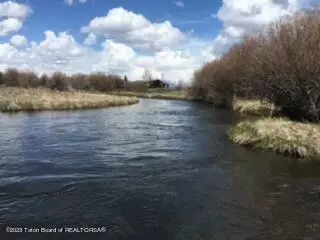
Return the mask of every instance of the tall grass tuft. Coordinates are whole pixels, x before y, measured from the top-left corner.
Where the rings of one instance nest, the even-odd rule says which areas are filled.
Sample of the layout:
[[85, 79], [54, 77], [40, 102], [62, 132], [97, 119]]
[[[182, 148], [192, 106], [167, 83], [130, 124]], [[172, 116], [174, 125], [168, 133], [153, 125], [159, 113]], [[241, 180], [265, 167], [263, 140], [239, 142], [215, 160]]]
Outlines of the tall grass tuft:
[[53, 110], [70, 110], [85, 109], [100, 108], [127, 105], [138, 103], [138, 99], [134, 97], [130, 97], [116, 96], [98, 93], [78, 92], [79, 91], [68, 92], [54, 91], [46, 89], [32, 88], [27, 89], [11, 87], [4, 88], [0, 88], [0, 112], [7, 112], [30, 111]]
[[255, 100], [241, 99], [238, 98], [234, 100], [233, 106], [233, 110], [240, 113], [244, 115], [250, 115], [267, 117], [271, 117], [276, 115], [278, 111], [278, 110], [275, 106], [275, 105], [267, 101], [257, 100]]
[[113, 92], [113, 94], [123, 96], [133, 96], [141, 98], [150, 98], [159, 99], [178, 100], [193, 100], [186, 94], [188, 93], [184, 90], [170, 90], [158, 91], [154, 91], [153, 89], [145, 92], [122, 91], [118, 92]]
[[295, 122], [281, 118], [265, 118], [265, 119], [253, 121], [248, 121], [242, 122], [231, 128], [228, 133], [231, 140], [235, 143], [246, 146], [269, 150], [285, 155], [288, 155], [296, 157], [314, 159], [320, 160], [320, 126], [316, 124], [308, 124]]

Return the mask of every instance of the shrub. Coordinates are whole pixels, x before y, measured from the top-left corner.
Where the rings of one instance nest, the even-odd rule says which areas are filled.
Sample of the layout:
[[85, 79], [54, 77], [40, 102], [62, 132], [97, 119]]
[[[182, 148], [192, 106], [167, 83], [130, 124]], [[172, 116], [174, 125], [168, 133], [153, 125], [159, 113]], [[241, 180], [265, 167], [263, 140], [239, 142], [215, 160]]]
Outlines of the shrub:
[[19, 86], [19, 74], [18, 70], [14, 69], [8, 69], [4, 74], [4, 84], [7, 86]]
[[108, 75], [107, 77], [110, 82], [112, 82], [114, 89], [112, 90], [116, 89], [119, 90], [124, 89], [125, 84], [124, 80], [119, 77], [120, 76], [112, 75]]
[[0, 85], [4, 84], [4, 75], [1, 71], [0, 74]]
[[195, 100], [208, 102], [213, 103], [218, 107], [225, 107], [229, 108], [232, 107], [234, 90], [233, 89], [233, 84], [230, 78], [228, 78], [227, 69], [225, 69], [224, 60], [217, 60], [207, 64], [199, 71], [195, 72], [194, 77], [192, 88], [190, 92], [192, 96]]
[[15, 69], [8, 69], [3, 75], [0, 71], [0, 84], [5, 84], [6, 86], [25, 87], [23, 88], [36, 87], [44, 87], [57, 90], [64, 91], [69, 91], [73, 89], [82, 90], [112, 91], [116, 90], [120, 90], [125, 88], [125, 81], [120, 77], [116, 75], [107, 75], [103, 73], [95, 73], [88, 75], [79, 73], [68, 76], [61, 72], [54, 72], [51, 77], [43, 73], [39, 78], [35, 73], [31, 72], [27, 72], [19, 71]]
[[66, 75], [60, 72], [54, 72], [49, 81], [47, 83], [47, 87], [53, 90], [65, 91], [69, 91], [71, 90], [71, 86]]
[[190, 92], [197, 100], [213, 102], [219, 105], [229, 105], [229, 101], [233, 98], [233, 95], [240, 97], [255, 98], [262, 100], [267, 100], [277, 106], [280, 114], [295, 120], [316, 122], [320, 122], [320, 67], [319, 63], [320, 57], [320, 11], [316, 9], [309, 11], [300, 12], [292, 16], [283, 18], [277, 22], [272, 24], [259, 34], [249, 37], [245, 37], [241, 43], [234, 46], [220, 59], [207, 64], [194, 74], [194, 81]]
[[24, 88], [35, 87], [43, 87], [55, 90], [65, 91], [78, 90], [100, 91], [105, 92], [109, 92], [122, 90], [140, 92], [144, 92], [148, 91], [148, 87], [145, 82], [141, 81], [129, 82], [127, 77], [122, 78], [116, 75], [109, 75], [100, 72], [96, 73], [88, 74], [90, 75], [79, 73], [69, 76], [61, 72], [55, 72], [50, 76], [43, 74], [39, 77], [33, 72], [29, 72], [19, 71], [15, 69], [8, 69], [4, 74], [0, 75], [0, 85], [3, 84], [7, 86], [24, 87]]
[[36, 87], [40, 86], [41, 83], [39, 79], [35, 73], [31, 72], [19, 72], [18, 86], [21, 87], [27, 88], [32, 87]]
[[72, 88], [79, 90], [89, 90], [91, 89], [90, 82], [87, 76], [87, 75], [79, 73], [71, 76], [68, 80]]
[[93, 88], [94, 89], [98, 91], [112, 91], [115, 87], [113, 82], [109, 80], [106, 74], [102, 73], [93, 73], [88, 76], [88, 77], [90, 84]]
[[30, 71], [19, 71], [15, 69], [8, 69], [3, 75], [1, 72], [2, 78], [2, 84], [4, 84], [7, 86], [11, 86], [27, 88], [32, 87], [38, 87], [42, 85], [41, 81], [35, 73]]
[[42, 74], [39, 80], [40, 82], [40, 86], [47, 86], [49, 84], [49, 80], [50, 80], [48, 76], [46, 74]]
[[318, 122], [320, 118], [320, 67], [318, 63], [320, 59], [320, 11], [307, 12], [299, 13], [292, 17], [283, 19], [280, 21], [269, 26], [268, 30], [259, 37], [259, 46], [256, 51], [252, 75], [252, 79], [253, 86], [260, 97], [266, 98], [280, 108], [280, 114], [295, 120]]
[[144, 82], [140, 81], [135, 81], [131, 82], [127, 82], [126, 86], [125, 84], [125, 89], [126, 91], [143, 92], [147, 92], [148, 90], [148, 88]]

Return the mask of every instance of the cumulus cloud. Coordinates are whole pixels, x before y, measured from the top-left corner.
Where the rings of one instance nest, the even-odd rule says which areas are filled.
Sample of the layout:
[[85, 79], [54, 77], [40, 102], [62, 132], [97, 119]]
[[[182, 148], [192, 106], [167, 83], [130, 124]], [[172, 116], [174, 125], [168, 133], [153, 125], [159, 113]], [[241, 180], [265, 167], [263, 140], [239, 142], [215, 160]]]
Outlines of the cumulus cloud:
[[58, 58], [63, 58], [68, 59], [78, 57], [83, 54], [84, 54], [85, 48], [78, 43], [76, 41], [74, 37], [65, 32], [61, 32], [57, 35], [55, 32], [48, 30], [44, 32], [45, 37], [46, 38], [37, 45], [33, 46], [34, 50], [35, 50], [39, 53], [44, 56], [49, 55]]
[[1, 37], [10, 35], [11, 34], [17, 32], [22, 28], [23, 24], [24, 23], [20, 20], [15, 18], [8, 18], [1, 21], [0, 22], [0, 35]]
[[17, 51], [13, 46], [8, 43], [2, 43], [4, 44], [0, 44], [0, 59], [7, 60], [11, 59], [13, 56]]
[[[240, 1], [234, 0], [223, 0], [223, 4], [215, 15], [217, 20], [221, 21], [223, 27], [218, 35], [210, 41], [202, 39], [184, 32], [174, 26], [168, 21], [154, 23], [142, 15], [122, 8], [111, 9], [106, 16], [93, 18], [81, 31], [86, 34], [86, 38], [81, 44], [68, 32], [55, 32], [51, 30], [45, 31], [43, 39], [37, 42], [31, 41], [20, 35], [11, 36], [10, 42], [0, 44], [0, 70], [8, 66], [32, 70], [38, 72], [44, 72], [63, 71], [68, 73], [100, 71], [123, 75], [126, 74], [130, 80], [140, 79], [145, 69], [149, 69], [153, 76], [160, 77], [163, 73], [166, 79], [176, 82], [180, 79], [191, 80], [193, 71], [206, 62], [217, 58], [245, 33], [261, 27], [285, 15], [290, 14], [299, 9], [298, 0], [244, 0]], [[0, 10], [4, 17], [0, 22], [0, 36], [7, 36], [21, 29], [24, 19], [30, 12], [22, 14], [23, 11]], [[97, 45], [98, 39], [102, 41], [102, 45]]]
[[232, 0], [223, 0], [223, 5], [219, 10], [217, 14], [218, 19], [223, 22], [227, 26], [231, 26], [235, 28], [241, 28], [245, 30], [249, 30], [254, 29], [262, 25], [268, 24], [278, 19], [283, 16], [290, 14], [298, 10], [299, 6], [299, 0], [248, 0], [244, 1]]
[[93, 33], [89, 33], [89, 34], [85, 40], [84, 39], [84, 44], [89, 46], [92, 45], [96, 44], [97, 40], [97, 38], [95, 34]]
[[82, 3], [86, 3], [88, 1], [86, 0], [65, 0], [65, 4], [66, 3], [70, 6], [71, 6], [76, 2]]
[[29, 6], [11, 1], [5, 1], [7, 2], [0, 3], [0, 37], [8, 36], [19, 31], [23, 26], [24, 20], [32, 13], [32, 9]]
[[112, 9], [103, 17], [97, 17], [91, 20], [88, 25], [82, 28], [82, 32], [87, 33], [92, 33], [98, 36], [103, 36], [107, 38], [111, 38], [123, 43], [129, 44], [135, 48], [147, 48], [155, 50], [159, 50], [165, 47], [170, 47], [178, 45], [186, 39], [186, 35], [177, 28], [172, 26], [171, 22], [167, 21], [156, 23], [152, 23], [142, 15], [127, 10], [120, 7]]
[[25, 36], [21, 35], [15, 35], [11, 37], [10, 42], [13, 45], [17, 47], [22, 47], [27, 45], [28, 44], [28, 40]]
[[[73, 36], [66, 32], [56, 32], [49, 30], [45, 31], [43, 40], [37, 42], [31, 41], [29, 42], [27, 38], [21, 35], [16, 35], [12, 36], [9, 43], [0, 44], [0, 53], [1, 69], [9, 66], [27, 70], [32, 70], [39, 73], [44, 72], [51, 73], [55, 71], [64, 71], [68, 73], [100, 71], [118, 74], [122, 75], [125, 74], [131, 79], [140, 79], [145, 68], [149, 69], [153, 75], [159, 77], [163, 74], [169, 79], [175, 80], [182, 78], [186, 80], [191, 77], [191, 72], [201, 64], [201, 58], [196, 58], [189, 52], [183, 49], [175, 50], [175, 46], [184, 41], [189, 35], [182, 32], [168, 21], [157, 23], [152, 23], [142, 15], [131, 12], [121, 8], [117, 8], [109, 11], [105, 17], [95, 18], [82, 30], [88, 34], [82, 45]], [[23, 24], [22, 16], [28, 16], [20, 13], [21, 18], [15, 17], [7, 17], [2, 25], [0, 24], [0, 34], [5, 35], [9, 35], [20, 30]], [[89, 47], [96, 44], [98, 37], [103, 39], [100, 49], [96, 47], [95, 50]], [[142, 48], [150, 50], [143, 54], [138, 50]]]
[[[18, 48], [18, 47], [12, 44], [4, 44], [0, 45], [0, 57], [1, 63], [12, 67], [21, 68], [22, 65], [24, 69], [33, 70], [37, 72], [46, 72], [51, 73], [54, 71], [78, 72], [85, 70], [90, 71], [92, 66], [97, 58], [95, 54], [91, 51], [77, 42], [74, 37], [65, 32], [61, 32], [57, 34], [50, 30], [44, 31], [44, 39], [38, 43], [32, 42], [27, 46]], [[18, 37], [14, 37], [10, 39], [14, 41], [13, 39]]]
[[149, 69], [154, 76], [161, 77], [163, 72], [165, 77], [170, 80], [177, 81], [182, 78], [186, 80], [190, 79], [191, 74], [200, 63], [199, 59], [194, 58], [188, 51], [167, 49], [149, 53], [145, 55], [137, 52], [131, 47], [125, 44], [109, 39], [105, 40], [101, 45], [101, 49], [94, 50], [77, 42], [74, 37], [65, 32], [56, 33], [50, 30], [44, 31], [44, 39], [39, 42], [30, 42], [30, 44], [22, 46], [22, 42], [23, 36], [12, 36], [10, 43], [0, 44], [0, 57], [2, 70], [8, 66], [26, 70], [32, 70], [39, 73], [44, 72], [51, 73], [55, 71], [63, 71], [68, 73], [83, 72], [87, 73], [99, 71], [122, 75], [125, 74], [132, 80], [141, 79], [144, 69]]
[[99, 57], [98, 60], [96, 64], [94, 64], [93, 69], [96, 71], [101, 71], [105, 70], [114, 72], [115, 73], [122, 73], [129, 70], [133, 67], [133, 60], [134, 62], [136, 56], [136, 52], [130, 47], [126, 45], [121, 43], [117, 43], [111, 40], [107, 40], [102, 44], [103, 50], [99, 53]]
[[27, 17], [32, 13], [32, 9], [28, 6], [24, 4], [20, 4], [16, 2], [11, 1], [8, 1], [0, 3], [0, 17], [22, 18], [26, 18]]
[[167, 71], [171, 69], [178, 69], [176, 70], [182, 69], [191, 68], [195, 65], [195, 61], [194, 57], [192, 57], [190, 53], [186, 51], [175, 51], [168, 49], [167, 49], [157, 52], [152, 56], [148, 56], [146, 57], [142, 56], [137, 59], [137, 63], [142, 67], [150, 68], [153, 65], [157, 67], [157, 70], [162, 71]]
[[299, 10], [301, 1], [297, 0], [241, 0], [243, 1], [235, 0], [223, 0], [222, 6], [220, 8], [217, 13], [211, 15], [219, 20], [223, 23], [223, 28], [218, 35], [206, 49], [208, 51], [207, 55], [217, 56], [225, 52], [231, 45], [240, 40], [244, 33], [250, 34], [259, 30], [264, 26], [273, 22], [284, 16], [292, 14], [298, 10]]

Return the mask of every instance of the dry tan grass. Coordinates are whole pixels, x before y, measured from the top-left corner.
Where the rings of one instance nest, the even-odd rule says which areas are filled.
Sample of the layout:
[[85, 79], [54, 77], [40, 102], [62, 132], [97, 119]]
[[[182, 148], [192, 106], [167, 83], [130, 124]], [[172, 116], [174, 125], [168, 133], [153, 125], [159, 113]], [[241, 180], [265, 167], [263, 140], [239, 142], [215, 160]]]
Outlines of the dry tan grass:
[[156, 91], [150, 90], [147, 92], [135, 92], [127, 91], [113, 92], [114, 95], [125, 96], [133, 96], [141, 98], [150, 98], [161, 99], [180, 100], [191, 100], [188, 96], [187, 92], [185, 91], [181, 91], [177, 90], [177, 91], [168, 90]]
[[310, 124], [294, 122], [280, 118], [264, 118], [266, 119], [257, 120], [252, 122], [248, 121], [242, 122], [233, 127], [229, 131], [229, 136], [232, 141], [241, 145], [249, 146], [264, 149], [272, 150], [281, 154], [304, 158], [316, 159], [320, 159], [320, 125], [316, 124]]
[[81, 92], [65, 92], [53, 91], [46, 89], [37, 89], [7, 88], [0, 88], [0, 111], [5, 112], [28, 111], [53, 110], [70, 110], [83, 109], [100, 108], [133, 104], [139, 101], [136, 97], [125, 97], [102, 94]]
[[238, 112], [242, 114], [250, 115], [263, 116], [267, 117], [268, 116], [273, 116], [276, 110], [277, 110], [273, 104], [266, 101], [255, 100], [235, 99], [233, 106], [233, 110]]

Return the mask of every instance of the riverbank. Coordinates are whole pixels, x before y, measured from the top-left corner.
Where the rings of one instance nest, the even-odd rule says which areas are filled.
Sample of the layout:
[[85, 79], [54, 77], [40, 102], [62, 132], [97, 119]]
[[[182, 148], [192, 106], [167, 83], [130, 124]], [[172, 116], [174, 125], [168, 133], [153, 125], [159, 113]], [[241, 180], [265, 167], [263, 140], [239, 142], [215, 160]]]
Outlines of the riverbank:
[[278, 109], [273, 104], [266, 101], [240, 99], [236, 99], [233, 106], [233, 110], [243, 115], [256, 116], [260, 116], [261, 119], [253, 121], [244, 121], [239, 123], [231, 128], [228, 133], [230, 140], [234, 143], [249, 147], [274, 151], [280, 154], [301, 158], [314, 159], [320, 159], [320, 125], [307, 123], [301, 123], [283, 119], [281, 118], [270, 118], [276, 116]]
[[229, 130], [228, 134], [232, 142], [245, 146], [273, 151], [284, 155], [288, 155], [301, 158], [314, 159], [320, 160], [320, 125], [314, 124], [299, 123], [279, 118], [267, 118], [254, 121], [247, 121], [241, 122], [234, 126]]
[[266, 101], [256, 100], [252, 100], [242, 99], [236, 98], [233, 105], [233, 110], [243, 115], [249, 115], [256, 116], [269, 117], [274, 115], [277, 110], [277, 108], [271, 103]]
[[26, 89], [20, 88], [4, 87], [0, 89], [0, 112], [34, 111], [51, 110], [74, 110], [87, 109], [111, 107], [129, 105], [134, 104], [139, 102], [139, 99], [135, 97], [129, 97], [109, 95], [100, 93], [75, 92], [64, 92], [56, 91], [40, 88], [32, 88]]
[[122, 91], [112, 92], [113, 95], [120, 96], [125, 96], [143, 98], [151, 98], [158, 99], [177, 100], [192, 100], [192, 98], [188, 96], [187, 91], [185, 90], [153, 90], [151, 89], [146, 92], [140, 92], [126, 91]]

